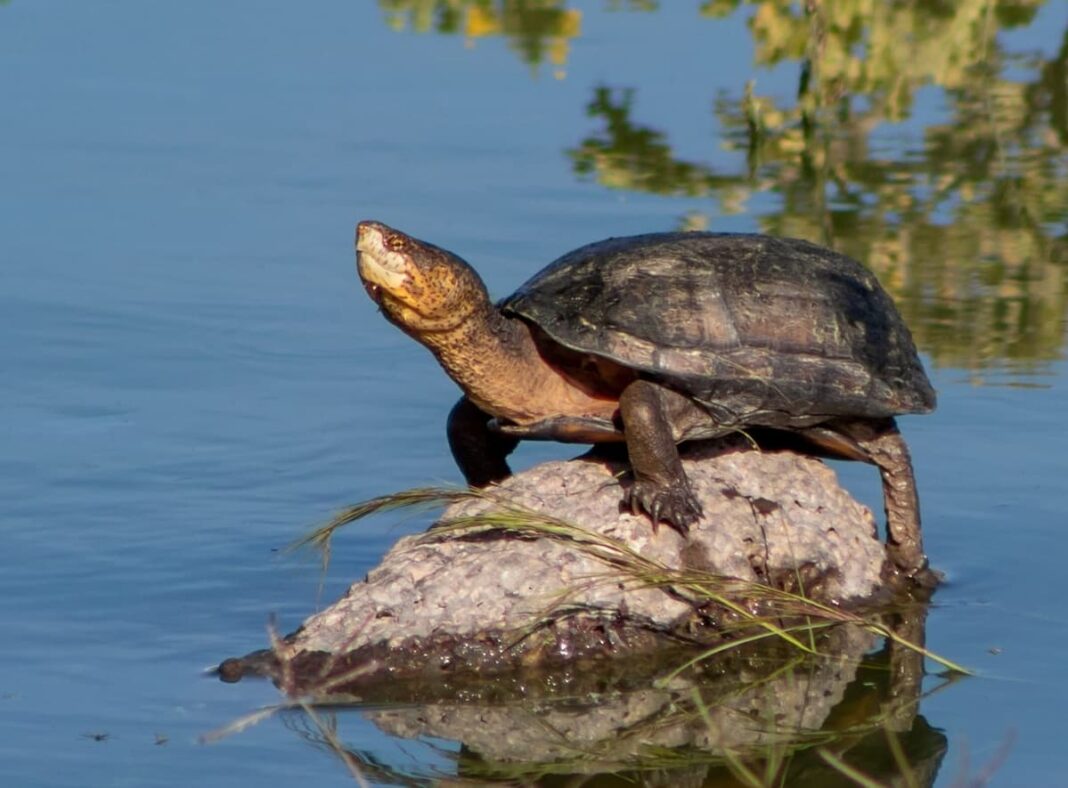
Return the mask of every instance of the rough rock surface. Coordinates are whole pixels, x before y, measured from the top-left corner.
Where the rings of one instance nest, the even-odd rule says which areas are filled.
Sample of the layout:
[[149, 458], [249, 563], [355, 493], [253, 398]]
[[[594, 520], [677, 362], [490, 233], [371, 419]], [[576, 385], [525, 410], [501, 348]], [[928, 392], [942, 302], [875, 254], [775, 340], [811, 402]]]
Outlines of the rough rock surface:
[[[565, 540], [494, 534], [461, 536], [449, 531], [434, 539], [431, 533], [402, 538], [365, 580], [353, 584], [344, 598], [309, 619], [286, 641], [291, 657], [346, 658], [331, 667], [397, 674], [426, 670], [427, 664], [446, 671], [461, 667], [485, 670], [648, 648], [672, 639], [700, 639], [694, 632], [713, 630], [722, 622], [682, 593], [623, 582], [606, 564]], [[670, 568], [689, 568], [803, 592], [809, 597], [834, 603], [870, 599], [882, 592], [887, 560], [872, 514], [841, 489], [833, 471], [818, 460], [792, 453], [751, 451], [740, 441], [688, 447], [683, 461], [705, 514], [686, 539], [664, 525], [654, 532], [647, 518], [619, 511], [625, 465], [592, 457], [542, 464], [507, 479], [496, 493], [526, 508], [553, 515], [622, 542], [647, 559]], [[448, 509], [439, 522], [471, 515], [494, 504], [472, 498]], [[239, 670], [261, 672], [250, 655]], [[532, 626], [541, 619], [537, 637], [529, 637]], [[543, 622], [548, 611], [557, 611], [550, 625]]]

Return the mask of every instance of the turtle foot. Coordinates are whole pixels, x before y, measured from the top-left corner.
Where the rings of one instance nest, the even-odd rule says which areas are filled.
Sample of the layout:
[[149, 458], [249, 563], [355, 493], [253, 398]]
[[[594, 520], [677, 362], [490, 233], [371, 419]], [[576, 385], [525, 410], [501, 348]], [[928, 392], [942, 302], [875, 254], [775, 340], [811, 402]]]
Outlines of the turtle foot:
[[911, 581], [919, 588], [923, 590], [933, 590], [946, 580], [944, 573], [929, 567], [925, 567], [909, 576]]
[[[900, 545], [893, 543], [888, 543], [886, 547], [893, 573], [896, 577], [895, 584], [901, 584], [903, 589], [920, 594], [924, 599], [946, 580], [944, 573], [930, 567], [927, 557], [916, 549], [902, 550]], [[915, 549], [915, 544], [910, 546]]]
[[903, 545], [890, 542], [887, 546], [887, 552], [892, 562], [903, 575], [916, 587], [923, 590], [933, 590], [944, 581], [945, 577], [943, 573], [930, 567], [928, 559], [917, 542], [909, 542]]
[[905, 575], [910, 583], [916, 588], [922, 591], [932, 591], [940, 585], [945, 579], [945, 574], [930, 567], [925, 555], [919, 565], [908, 568], [901, 567], [901, 570]]
[[659, 523], [664, 522], [683, 536], [687, 536], [691, 525], [703, 515], [702, 507], [687, 484], [683, 482], [668, 486], [662, 485], [647, 480], [637, 479], [626, 491], [620, 507], [629, 510], [631, 514], [637, 514], [642, 511], [648, 514], [652, 522], [654, 533], [658, 530]]

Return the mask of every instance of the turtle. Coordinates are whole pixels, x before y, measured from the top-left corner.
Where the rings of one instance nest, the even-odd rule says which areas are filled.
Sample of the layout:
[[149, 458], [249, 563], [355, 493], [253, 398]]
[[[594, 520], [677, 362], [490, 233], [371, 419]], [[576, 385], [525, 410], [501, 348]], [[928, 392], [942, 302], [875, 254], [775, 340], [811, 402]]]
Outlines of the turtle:
[[357, 269], [367, 292], [388, 320], [429, 349], [464, 393], [447, 418], [448, 441], [455, 460], [470, 486], [485, 487], [511, 475], [506, 458], [521, 439], [584, 443], [624, 443], [632, 472], [623, 485], [622, 507], [649, 515], [654, 532], [662, 521], [684, 536], [703, 514], [680, 460], [678, 444], [747, 431], [789, 436], [818, 454], [867, 462], [879, 468], [884, 492], [888, 555], [901, 573], [924, 586], [938, 582], [923, 551], [916, 481], [908, 448], [896, 424], [896, 415], [932, 412], [937, 400], [906, 324], [873, 273], [852, 258], [804, 240], [746, 233], [664, 232], [605, 239], [564, 254], [496, 304], [475, 269], [457, 255], [376, 221], [362, 221], [356, 231]]

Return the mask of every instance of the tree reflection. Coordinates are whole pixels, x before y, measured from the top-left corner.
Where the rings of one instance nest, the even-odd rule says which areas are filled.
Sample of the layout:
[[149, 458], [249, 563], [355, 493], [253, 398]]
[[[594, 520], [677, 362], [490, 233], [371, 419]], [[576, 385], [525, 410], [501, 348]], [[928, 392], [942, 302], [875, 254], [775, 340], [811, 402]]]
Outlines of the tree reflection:
[[[754, 194], [774, 194], [773, 208], [756, 216], [762, 232], [815, 239], [867, 262], [896, 297], [922, 348], [940, 365], [982, 370], [1035, 371], [1062, 354], [1068, 295], [1068, 156], [1068, 32], [1053, 58], [1008, 49], [999, 32], [1032, 23], [1045, 0], [961, 0], [920, 3], [804, 0], [707, 0], [698, 11], [709, 18], [746, 12], [758, 67], [798, 66], [798, 93], [786, 100], [756, 94], [751, 83], [713, 100], [713, 112], [728, 146], [742, 155], [740, 167], [719, 173], [704, 163], [676, 158], [667, 131], [634, 118], [636, 88], [597, 87], [586, 109], [600, 127], [567, 152], [575, 173], [609, 188], [678, 197], [705, 197], [714, 205], [679, 218], [682, 228], [709, 227], [713, 215], [745, 212]], [[568, 42], [579, 34], [580, 13], [563, 0], [379, 0], [393, 26], [477, 36], [504, 35], [527, 64], [565, 64]], [[921, 133], [897, 124], [910, 117], [921, 89], [937, 86], [942, 105]], [[609, 10], [652, 13], [659, 4], [640, 0], [608, 0]]]
[[524, 62], [534, 68], [547, 61], [561, 70], [566, 62], [570, 40], [580, 35], [581, 11], [567, 8], [565, 0], [379, 0], [380, 7], [385, 11], [389, 25], [395, 30], [412, 29], [418, 32], [434, 32], [446, 34], [462, 34], [470, 41], [484, 37], [503, 35]]
[[[1065, 158], [1068, 33], [1053, 60], [1004, 52], [995, 36], [1000, 26], [1029, 22], [1040, 2], [970, 2], [931, 4], [810, 3], [806, 14], [780, 2], [759, 2], [750, 24], [761, 66], [795, 59], [800, 65], [798, 97], [786, 105], [753, 94], [751, 84], [736, 96], [718, 97], [713, 108], [731, 147], [747, 154], [745, 173], [717, 173], [705, 165], [674, 159], [665, 133], [632, 120], [633, 91], [598, 88], [586, 109], [603, 127], [569, 152], [575, 172], [611, 187], [668, 195], [703, 195], [715, 200], [717, 213], [740, 213], [755, 192], [773, 192], [780, 198], [776, 209], [759, 216], [762, 231], [818, 240], [867, 262], [895, 295], [921, 346], [940, 364], [978, 370], [1003, 364], [1015, 371], [1031, 371], [1061, 354], [1068, 293], [1068, 256], [1063, 226], [1068, 210], [1068, 163]], [[887, 141], [886, 124], [908, 117], [917, 89], [930, 83], [943, 87], [946, 121], [927, 125], [921, 140]], [[716, 2], [703, 5], [705, 14], [733, 12], [739, 3]], [[1009, 78], [1009, 70], [1030, 75], [1030, 80]], [[683, 225], [707, 224], [689, 215]]]
[[613, 91], [605, 87], [599, 87], [587, 108], [589, 116], [603, 120], [605, 128], [602, 135], [589, 137], [576, 149], [570, 151], [574, 171], [581, 176], [594, 175], [602, 185], [614, 188], [635, 190], [664, 195], [696, 196], [716, 193], [719, 189], [729, 187], [734, 179], [729, 176], [718, 177], [708, 167], [676, 159], [664, 133], [652, 128], [639, 125], [630, 120], [634, 90]]

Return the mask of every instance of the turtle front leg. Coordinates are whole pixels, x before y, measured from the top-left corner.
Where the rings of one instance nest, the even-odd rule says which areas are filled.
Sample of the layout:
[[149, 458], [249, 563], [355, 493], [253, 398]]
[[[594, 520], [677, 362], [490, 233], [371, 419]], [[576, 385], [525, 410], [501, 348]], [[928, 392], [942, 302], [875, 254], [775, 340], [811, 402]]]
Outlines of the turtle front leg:
[[490, 416], [476, 406], [466, 397], [462, 397], [450, 412], [447, 423], [448, 441], [454, 458], [469, 485], [475, 487], [484, 487], [492, 483], [501, 481], [511, 475], [511, 471], [505, 459], [515, 448], [519, 440], [494, 432], [489, 428]]
[[664, 389], [655, 383], [639, 380], [628, 385], [620, 397], [620, 411], [629, 458], [633, 471], [633, 482], [624, 494], [623, 505], [633, 513], [640, 509], [649, 514], [655, 533], [661, 520], [685, 536], [690, 526], [702, 516], [702, 509], [691, 488], [680, 459], [670, 418], [670, 410]]

